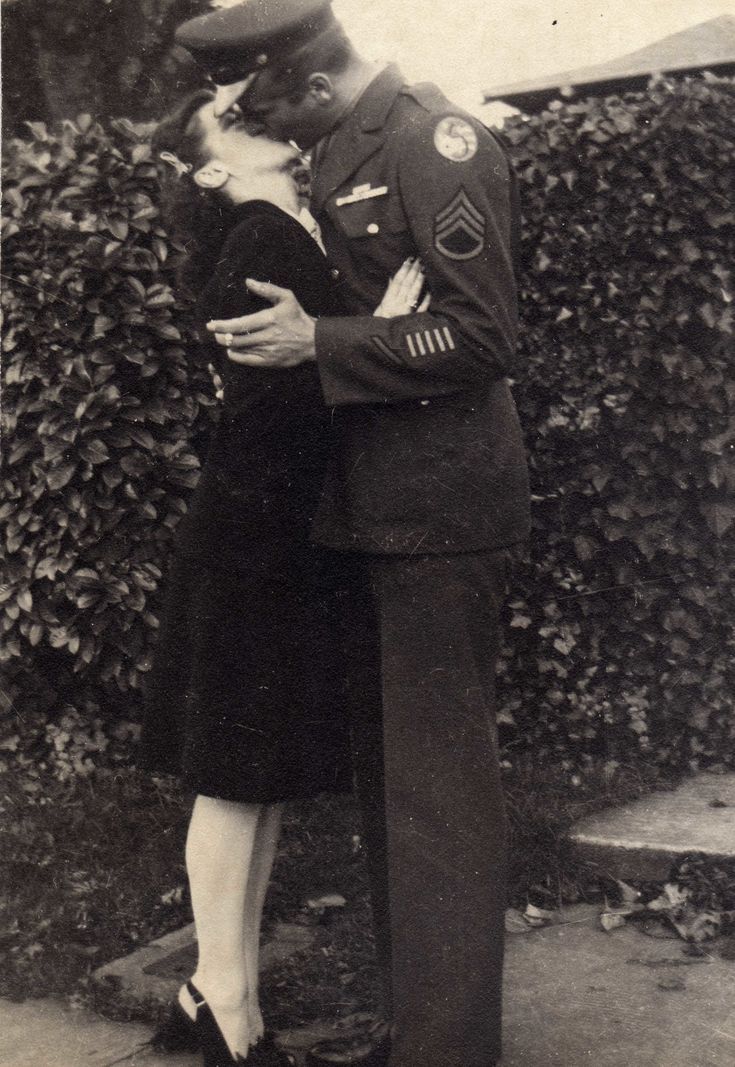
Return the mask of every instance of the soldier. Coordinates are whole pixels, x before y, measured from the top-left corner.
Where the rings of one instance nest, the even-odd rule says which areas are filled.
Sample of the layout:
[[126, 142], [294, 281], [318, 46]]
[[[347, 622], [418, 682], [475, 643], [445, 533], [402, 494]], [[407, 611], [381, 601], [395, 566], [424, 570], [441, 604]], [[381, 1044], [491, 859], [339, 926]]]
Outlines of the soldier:
[[[325, 402], [332, 410], [336, 446], [312, 534], [316, 542], [343, 551], [353, 599], [353, 738], [358, 788], [363, 808], [379, 956], [392, 981], [392, 1040], [360, 1062], [401, 1067], [487, 1067], [499, 1063], [506, 834], [495, 725], [494, 669], [509, 563], [528, 536], [528, 482], [520, 431], [506, 376], [513, 371], [517, 331], [514, 259], [518, 218], [512, 174], [500, 143], [481, 123], [449, 102], [434, 85], [407, 86], [396, 66], [376, 67], [357, 55], [331, 11], [330, 0], [251, 0], [184, 23], [176, 35], [219, 87], [216, 108], [223, 115], [236, 101], [276, 136], [312, 151], [312, 205], [335, 276], [341, 279], [345, 316], [312, 319], [288, 291], [254, 278], [246, 283], [273, 306], [241, 319], [208, 324], [235, 362], [275, 368], [315, 359]], [[422, 259], [431, 303], [412, 314], [384, 320], [371, 315], [389, 278], [411, 254]], [[313, 1051], [311, 1063], [340, 1062], [338, 1051]]]

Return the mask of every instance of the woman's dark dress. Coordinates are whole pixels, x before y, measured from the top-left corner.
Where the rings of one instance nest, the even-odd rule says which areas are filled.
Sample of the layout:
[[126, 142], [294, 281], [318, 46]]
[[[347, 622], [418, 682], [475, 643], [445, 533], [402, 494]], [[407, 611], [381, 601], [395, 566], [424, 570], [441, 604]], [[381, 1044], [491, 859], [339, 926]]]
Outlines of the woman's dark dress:
[[[330, 425], [314, 362], [283, 370], [243, 367], [223, 358], [214, 343], [203, 346], [204, 359], [217, 362], [225, 384], [223, 406], [199, 483], [179, 530], [159, 642], [147, 689], [147, 711], [143, 734], [144, 761], [149, 768], [181, 773], [185, 785], [196, 793], [243, 802], [273, 802], [351, 788], [351, 769], [342, 702], [342, 671], [338, 635], [335, 555], [308, 542], [309, 526], [320, 494]], [[244, 279], [251, 277], [291, 289], [309, 315], [336, 313], [335, 284], [319, 247], [296, 220], [268, 203], [257, 201], [242, 205], [198, 305], [199, 319], [228, 318], [270, 306], [247, 291]]]

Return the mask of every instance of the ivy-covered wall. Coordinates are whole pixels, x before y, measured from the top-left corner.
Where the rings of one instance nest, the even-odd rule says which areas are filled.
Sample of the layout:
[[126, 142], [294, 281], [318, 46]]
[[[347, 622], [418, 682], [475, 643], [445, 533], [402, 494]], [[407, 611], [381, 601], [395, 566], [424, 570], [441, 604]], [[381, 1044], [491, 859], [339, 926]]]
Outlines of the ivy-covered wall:
[[[521, 179], [525, 219], [522, 303], [524, 369], [516, 388], [532, 461], [534, 500], [533, 556], [510, 600], [510, 639], [501, 664], [502, 724], [507, 757], [528, 750], [577, 772], [593, 759], [613, 765], [640, 757], [667, 767], [733, 759], [735, 519], [735, 374], [731, 306], [735, 219], [732, 203], [734, 81], [703, 77], [676, 84], [657, 81], [646, 93], [558, 106], [536, 118], [511, 122], [505, 133]], [[192, 442], [210, 423], [212, 399], [206, 372], [190, 357], [186, 309], [177, 307], [170, 287], [175, 251], [157, 219], [155, 169], [132, 124], [117, 121], [108, 132], [87, 118], [52, 133], [38, 123], [9, 148], [5, 177], [4, 396], [2, 652], [4, 706], [0, 740], [6, 759], [52, 759], [63, 774], [130, 751], [128, 723], [137, 717], [141, 675], [149, 665], [172, 534], [197, 473]]]
[[733, 312], [735, 221], [731, 179], [735, 170], [735, 82], [705, 75], [677, 84], [658, 80], [644, 93], [554, 106], [532, 121], [514, 120], [505, 131], [523, 187], [525, 267], [522, 285], [522, 345], [526, 369], [517, 394], [533, 464], [534, 514], [533, 568], [514, 600], [504, 690], [508, 744], [580, 765], [593, 756], [624, 762], [637, 753], [656, 763], [684, 765], [733, 759], [735, 734], [735, 346]]

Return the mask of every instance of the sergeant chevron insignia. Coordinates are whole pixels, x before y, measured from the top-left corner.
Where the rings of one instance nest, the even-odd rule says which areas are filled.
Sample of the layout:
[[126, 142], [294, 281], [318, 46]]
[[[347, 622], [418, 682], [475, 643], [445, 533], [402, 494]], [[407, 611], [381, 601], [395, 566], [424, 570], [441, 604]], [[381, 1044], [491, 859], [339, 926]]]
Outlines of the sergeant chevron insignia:
[[434, 222], [434, 243], [436, 250], [449, 259], [462, 261], [477, 257], [484, 247], [486, 222], [485, 216], [474, 206], [463, 186], [446, 207], [437, 213]]

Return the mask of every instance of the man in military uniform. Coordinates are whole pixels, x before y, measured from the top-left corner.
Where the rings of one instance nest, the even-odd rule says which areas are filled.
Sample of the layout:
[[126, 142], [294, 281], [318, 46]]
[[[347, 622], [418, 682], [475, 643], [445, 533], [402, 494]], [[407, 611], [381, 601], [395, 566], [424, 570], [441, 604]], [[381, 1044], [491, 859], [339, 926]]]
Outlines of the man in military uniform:
[[[509, 560], [528, 535], [528, 478], [517, 418], [506, 377], [514, 367], [517, 322], [513, 255], [518, 223], [510, 166], [494, 135], [430, 85], [407, 86], [396, 66], [378, 69], [355, 54], [325, 0], [249, 0], [185, 23], [176, 36], [219, 85], [216, 107], [221, 114], [237, 100], [275, 135], [313, 152], [312, 210], [344, 295], [345, 316], [312, 320], [289, 293], [257, 278], [246, 283], [273, 305], [255, 315], [209, 325], [237, 363], [278, 367], [316, 359], [326, 403], [332, 408], [336, 447], [312, 535], [320, 543], [342, 551], [354, 570], [353, 721], [358, 787], [364, 809], [379, 954], [392, 974], [393, 1039], [389, 1067], [490, 1067], [500, 1059], [501, 982], [505, 896], [505, 827], [494, 715], [494, 664]], [[391, 319], [372, 316], [388, 280], [408, 256], [420, 256], [431, 301], [428, 309]]]

